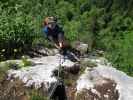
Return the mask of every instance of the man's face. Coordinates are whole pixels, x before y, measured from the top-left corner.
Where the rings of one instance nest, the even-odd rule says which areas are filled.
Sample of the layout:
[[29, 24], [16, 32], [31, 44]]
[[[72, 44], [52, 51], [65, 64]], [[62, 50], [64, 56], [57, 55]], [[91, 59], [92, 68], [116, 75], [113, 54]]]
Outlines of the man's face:
[[48, 23], [48, 27], [51, 29], [54, 29], [56, 25], [56, 23], [52, 22], [53, 23]]

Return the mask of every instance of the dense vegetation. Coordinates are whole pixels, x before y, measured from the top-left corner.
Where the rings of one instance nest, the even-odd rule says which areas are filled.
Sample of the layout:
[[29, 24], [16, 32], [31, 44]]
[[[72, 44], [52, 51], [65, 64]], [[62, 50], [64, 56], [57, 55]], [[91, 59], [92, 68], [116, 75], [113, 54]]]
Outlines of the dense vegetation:
[[132, 3], [133, 5], [133, 0], [1, 0], [0, 3], [0, 59], [2, 60], [6, 59], [10, 55], [13, 57], [18, 54], [22, 53], [27, 47], [29, 48], [38, 43], [44, 41], [41, 28], [42, 28], [42, 22], [46, 16], [55, 16], [59, 19], [59, 23], [63, 28], [66, 34], [66, 38], [71, 41], [78, 40], [84, 41], [89, 44], [90, 48], [95, 49], [100, 49], [106, 51], [106, 57], [112, 61], [115, 65], [119, 69], [124, 71], [130, 75], [133, 75], [133, 52], [132, 54], [133, 48], [133, 21], [133, 10]]

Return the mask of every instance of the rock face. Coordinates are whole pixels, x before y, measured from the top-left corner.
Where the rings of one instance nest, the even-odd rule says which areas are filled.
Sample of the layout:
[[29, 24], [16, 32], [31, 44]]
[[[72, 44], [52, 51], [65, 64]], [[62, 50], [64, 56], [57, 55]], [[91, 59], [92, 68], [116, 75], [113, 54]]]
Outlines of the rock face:
[[[59, 68], [60, 64], [64, 67], [64, 70], [68, 73], [73, 75], [68, 77], [75, 80], [71, 80], [67, 79], [67, 83], [69, 83], [69, 86], [66, 86], [66, 92], [68, 100], [133, 100], [133, 78], [128, 76], [124, 73], [115, 69], [111, 65], [106, 59], [102, 58], [90, 57], [92, 58], [83, 58], [84, 62], [88, 62], [92, 65], [90, 62], [95, 63], [93, 67], [89, 67], [89, 65], [86, 66], [86, 64], [82, 65], [80, 66], [80, 65], [67, 59], [63, 59], [63, 56], [62, 56], [58, 54], [56, 55], [30, 59], [33, 63], [34, 61], [34, 66], [31, 66], [17, 70], [9, 70], [8, 73], [8, 79], [15, 78], [21, 79], [25, 86], [30, 87], [39, 88], [44, 87], [45, 91], [49, 91], [48, 90], [52, 83], [57, 82], [57, 77], [53, 76], [53, 72]], [[82, 66], [84, 68], [83, 69], [80, 67]]]
[[26, 90], [24, 86], [24, 83], [21, 81], [16, 79], [11, 81], [7, 80], [3, 80], [0, 84], [0, 100], [29, 100], [29, 98], [26, 94]]
[[[97, 58], [99, 59], [88, 59], [88, 60], [96, 63], [97, 65], [97, 67], [91, 68], [86, 68], [85, 72], [80, 76], [77, 82], [77, 99], [80, 96], [80, 99], [78, 100], [83, 100], [83, 98], [85, 98], [84, 100], [132, 100], [133, 98], [133, 78], [128, 76], [123, 72], [119, 71], [112, 67], [110, 63], [108, 63], [106, 59], [101, 59]], [[82, 93], [82, 97], [81, 95]], [[79, 93], [79, 96], [78, 95]]]
[[52, 83], [57, 81], [57, 79], [53, 76], [53, 72], [54, 70], [59, 68], [59, 67], [61, 63], [61, 66], [71, 67], [74, 66], [74, 63], [68, 60], [62, 61], [64, 60], [61, 55], [57, 55], [53, 56], [50, 56], [38, 58], [31, 59], [32, 62], [34, 62], [35, 66], [27, 67], [28, 68], [23, 68], [19, 70], [10, 70], [8, 71], [9, 75], [8, 73], [9, 78], [12, 77], [18, 78], [17, 77], [22, 80], [25, 84], [26, 86], [30, 86], [34, 84], [35, 88], [37, 88], [41, 87], [42, 82], [44, 85], [45, 83], [46, 88], [48, 88], [51, 82]]
[[116, 83], [113, 81], [108, 79], [103, 80], [107, 82], [100, 85], [98, 85], [98, 84], [93, 87], [94, 88], [89, 89], [85, 89], [78, 93], [77, 92], [76, 100], [84, 100], [82, 99], [87, 100], [118, 100], [119, 97], [118, 90], [116, 90]]
[[87, 74], [87, 70], [86, 68], [86, 72], [81, 76], [77, 82], [78, 86], [77, 84], [77, 94], [76, 98], [79, 98], [75, 100], [82, 100], [84, 97], [84, 100], [118, 100], [119, 96], [118, 90], [116, 89], [116, 85], [117, 85], [114, 80], [108, 79], [101, 76], [96, 72], [94, 70], [90, 71]]

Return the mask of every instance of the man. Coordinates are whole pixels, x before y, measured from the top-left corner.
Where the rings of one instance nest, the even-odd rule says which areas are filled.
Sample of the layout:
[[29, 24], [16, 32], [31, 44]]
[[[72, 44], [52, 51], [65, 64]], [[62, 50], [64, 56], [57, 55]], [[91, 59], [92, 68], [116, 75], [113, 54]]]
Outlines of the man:
[[48, 40], [49, 40], [54, 43], [55, 47], [59, 49], [63, 48], [64, 44], [64, 32], [57, 24], [57, 19], [53, 17], [46, 17], [44, 21], [43, 31], [45, 34]]
[[72, 51], [75, 51], [71, 49], [73, 48], [67, 43], [66, 42], [65, 40], [64, 42], [64, 32], [57, 24], [57, 19], [53, 17], [46, 17], [44, 21], [43, 31], [45, 34], [48, 40], [49, 40], [54, 43], [55, 47], [59, 49], [61, 54], [69, 56], [67, 57], [74, 61], [75, 61], [78, 59], [75, 55], [74, 57], [74, 52], [72, 55]]

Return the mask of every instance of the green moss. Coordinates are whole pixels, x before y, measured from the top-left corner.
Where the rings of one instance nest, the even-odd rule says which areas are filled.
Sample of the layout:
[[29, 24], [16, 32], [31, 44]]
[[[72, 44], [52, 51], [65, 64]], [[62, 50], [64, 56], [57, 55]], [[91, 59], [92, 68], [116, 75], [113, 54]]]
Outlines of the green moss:
[[32, 62], [28, 60], [28, 57], [26, 56], [22, 56], [22, 60], [21, 67], [31, 66], [32, 64]]

